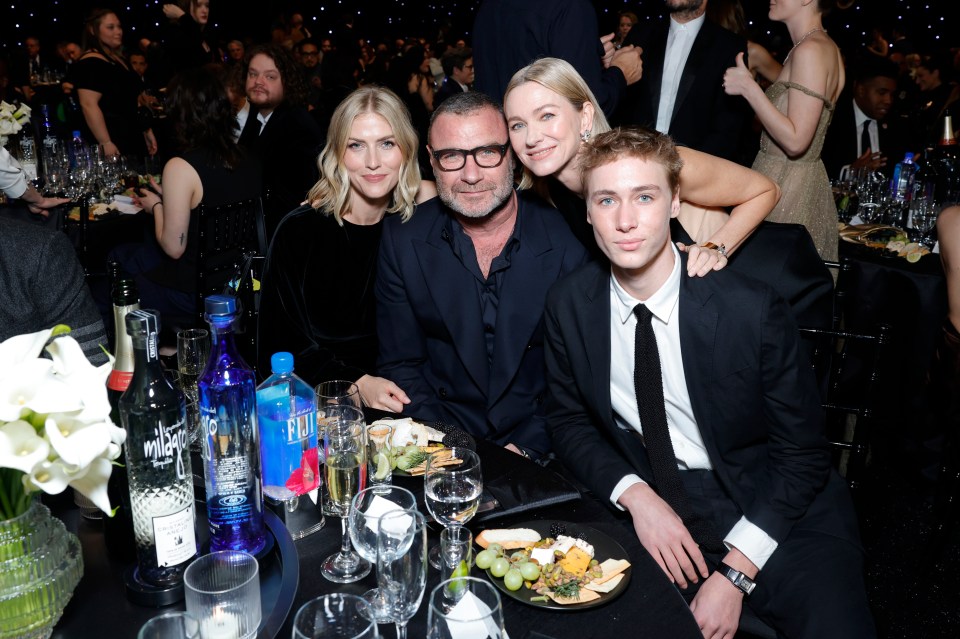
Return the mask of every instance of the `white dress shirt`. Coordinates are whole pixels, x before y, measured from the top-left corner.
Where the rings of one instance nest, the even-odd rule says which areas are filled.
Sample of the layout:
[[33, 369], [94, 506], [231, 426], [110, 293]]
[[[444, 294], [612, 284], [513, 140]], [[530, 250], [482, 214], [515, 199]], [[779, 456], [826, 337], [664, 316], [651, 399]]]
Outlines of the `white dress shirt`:
[[699, 17], [684, 24], [677, 23], [671, 16], [668, 36], [665, 50], [663, 71], [661, 83], [659, 104], [657, 114], [656, 129], [663, 134], [668, 133], [676, 101], [681, 76], [693, 44], [705, 20], [705, 13]]
[[[683, 470], [705, 469], [712, 471], [713, 467], [694, 416], [683, 367], [679, 327], [680, 322], [678, 306], [681, 271], [681, 263], [677, 249], [673, 246], [674, 268], [662, 287], [643, 302], [652, 313], [652, 325], [660, 358], [667, 424], [679, 468]], [[610, 297], [611, 347], [610, 382], [611, 404], [615, 424], [620, 428], [642, 433], [634, 383], [634, 363], [636, 320], [633, 308], [642, 301], [632, 298], [611, 274]], [[735, 547], [761, 569], [777, 547], [777, 542], [745, 517], [741, 518], [724, 537], [726, 547]], [[617, 500], [632, 485], [644, 482], [639, 476], [633, 474], [622, 477], [609, 497], [616, 507], [622, 509]]]
[[878, 125], [877, 120], [871, 118], [862, 112], [854, 99], [853, 106], [855, 116], [858, 157], [864, 153], [866, 149], [861, 148], [861, 140], [863, 125], [865, 121], [870, 120], [868, 131], [870, 139], [870, 147], [873, 153], [881, 153], [879, 142]]
[[249, 102], [245, 99], [243, 107], [237, 112], [236, 117], [238, 128], [234, 134], [234, 141], [239, 141], [240, 136], [245, 126], [250, 113], [251, 106]]

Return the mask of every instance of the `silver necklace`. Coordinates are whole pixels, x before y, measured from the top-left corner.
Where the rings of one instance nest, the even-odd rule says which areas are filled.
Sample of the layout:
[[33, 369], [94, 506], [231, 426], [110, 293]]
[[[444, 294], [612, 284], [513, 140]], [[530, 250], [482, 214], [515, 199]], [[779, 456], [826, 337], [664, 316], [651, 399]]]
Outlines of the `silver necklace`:
[[803, 42], [811, 35], [817, 32], [822, 32], [826, 34], [826, 30], [820, 27], [816, 27], [803, 35], [793, 46], [784, 59], [784, 63], [786, 63], [790, 56], [797, 47]]

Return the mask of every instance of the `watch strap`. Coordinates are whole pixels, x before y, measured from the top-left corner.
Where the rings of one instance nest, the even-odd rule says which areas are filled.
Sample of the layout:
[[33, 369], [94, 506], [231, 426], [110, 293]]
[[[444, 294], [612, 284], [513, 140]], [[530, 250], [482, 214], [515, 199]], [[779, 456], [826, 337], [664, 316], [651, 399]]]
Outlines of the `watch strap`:
[[720, 561], [717, 571], [726, 578], [746, 596], [750, 595], [756, 587], [756, 583], [742, 572], [737, 570]]

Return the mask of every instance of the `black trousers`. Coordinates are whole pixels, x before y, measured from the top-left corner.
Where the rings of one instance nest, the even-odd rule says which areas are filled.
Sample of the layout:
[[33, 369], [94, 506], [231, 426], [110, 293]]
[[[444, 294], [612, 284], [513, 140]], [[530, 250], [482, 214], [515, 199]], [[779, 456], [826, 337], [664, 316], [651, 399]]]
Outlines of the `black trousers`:
[[[863, 552], [857, 543], [825, 532], [817, 520], [817, 508], [811, 507], [809, 514], [798, 521], [786, 539], [782, 541], [756, 578], [757, 588], [743, 603], [752, 613], [777, 630], [778, 636], [790, 639], [872, 639], [876, 637], [875, 625], [869, 608], [863, 576]], [[710, 518], [720, 537], [724, 536], [741, 517], [741, 512], [726, 494], [711, 471], [680, 471], [693, 510]], [[831, 490], [843, 496], [838, 506], [853, 508], [845, 487], [834, 483]], [[703, 553], [711, 572], [723, 558], [723, 554]], [[696, 593], [697, 585], [692, 583], [682, 594], [689, 602]], [[833, 476], [831, 482], [840, 482], [839, 477]], [[817, 499], [825, 498], [822, 492]]]

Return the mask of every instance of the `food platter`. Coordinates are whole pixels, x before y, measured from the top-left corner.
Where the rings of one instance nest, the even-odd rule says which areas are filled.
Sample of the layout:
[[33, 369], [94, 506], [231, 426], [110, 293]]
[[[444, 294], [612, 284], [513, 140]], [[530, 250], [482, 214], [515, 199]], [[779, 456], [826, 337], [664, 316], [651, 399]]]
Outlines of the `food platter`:
[[[489, 569], [484, 571], [488, 579], [505, 595], [520, 602], [534, 607], [559, 611], [570, 612], [603, 606], [621, 596], [627, 590], [633, 568], [628, 568], [622, 573], [623, 577], [609, 593], [600, 593], [598, 598], [587, 602], [572, 604], [561, 604], [549, 599], [545, 601], [530, 601], [539, 594], [525, 585], [516, 591], [509, 590], [504, 584], [504, 580], [493, 576]], [[551, 520], [539, 520], [519, 523], [510, 528], [529, 528], [535, 530], [544, 538], [548, 537], [554, 524], [559, 524], [565, 528], [564, 534], [573, 537], [580, 537], [593, 545], [596, 559], [600, 561], [607, 559], [628, 559], [628, 554], [618, 542], [609, 536], [591, 527], [574, 523]]]

